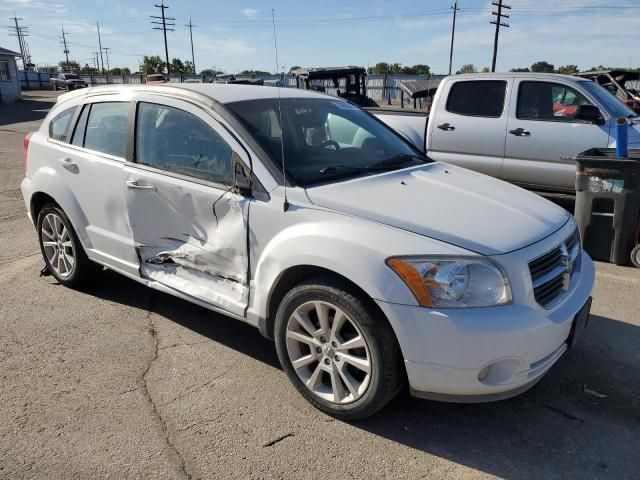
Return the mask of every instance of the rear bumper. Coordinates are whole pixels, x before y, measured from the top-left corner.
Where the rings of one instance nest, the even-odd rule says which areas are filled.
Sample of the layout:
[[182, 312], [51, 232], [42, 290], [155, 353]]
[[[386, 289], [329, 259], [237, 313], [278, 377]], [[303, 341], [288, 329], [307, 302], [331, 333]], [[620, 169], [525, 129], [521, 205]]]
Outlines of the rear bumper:
[[461, 402], [478, 402], [504, 399], [519, 394], [534, 385], [567, 350], [567, 341], [575, 315], [589, 299], [595, 278], [594, 264], [588, 256], [583, 254], [580, 279], [567, 297], [554, 310], [545, 310], [538, 306], [516, 304], [490, 308], [434, 310], [420, 307], [377, 302], [394, 328], [404, 356], [406, 370], [411, 389], [415, 396], [432, 399]]

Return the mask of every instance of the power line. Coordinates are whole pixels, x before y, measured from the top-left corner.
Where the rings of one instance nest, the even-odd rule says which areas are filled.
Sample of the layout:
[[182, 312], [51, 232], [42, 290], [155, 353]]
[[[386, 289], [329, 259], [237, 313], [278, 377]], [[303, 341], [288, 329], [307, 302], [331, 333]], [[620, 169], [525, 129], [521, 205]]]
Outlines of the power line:
[[453, 11], [453, 18], [451, 38], [450, 56], [449, 61], [449, 75], [451, 75], [452, 71], [452, 62], [454, 42], [455, 32], [456, 21], [456, 17], [457, 11], [461, 10], [457, 7], [457, 0], [454, 4], [454, 6], [450, 7]]
[[170, 7], [164, 5], [162, 0], [160, 5], [156, 4], [154, 6], [161, 9], [161, 16], [149, 16], [152, 20], [151, 23], [155, 25], [162, 25], [157, 27], [153, 27], [154, 30], [162, 30], [164, 37], [165, 51], [167, 74], [170, 74], [170, 67], [168, 51], [167, 38], [166, 31], [175, 31], [171, 27], [175, 26], [175, 23], [169, 23], [175, 21], [175, 18], [167, 17], [165, 15], [165, 9], [168, 9]]
[[496, 20], [489, 23], [496, 25], [494, 41], [493, 57], [492, 62], [492, 66], [491, 71], [495, 73], [497, 54], [498, 42], [499, 34], [499, 30], [501, 26], [507, 28], [509, 27], [509, 24], [502, 22], [502, 18], [509, 18], [509, 15], [502, 13], [502, 8], [510, 10], [511, 7], [502, 3], [503, 0], [498, 0], [491, 3], [497, 7], [497, 12], [493, 10], [492, 15], [496, 16]]
[[193, 72], [195, 75], [196, 71], [194, 53], [193, 37], [192, 32], [192, 28], [196, 25], [192, 25], [191, 16], [191, 14], [189, 18], [189, 23], [185, 25], [185, 26], [189, 27], [191, 46], [192, 60], [192, 64]]

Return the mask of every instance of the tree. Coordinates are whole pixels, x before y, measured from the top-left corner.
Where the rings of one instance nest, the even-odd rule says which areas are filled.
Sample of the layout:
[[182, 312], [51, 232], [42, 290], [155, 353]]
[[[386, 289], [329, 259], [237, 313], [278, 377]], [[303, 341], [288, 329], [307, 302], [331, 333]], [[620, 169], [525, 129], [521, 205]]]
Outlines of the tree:
[[210, 76], [214, 76], [225, 73], [223, 71], [212, 69], [203, 69], [205, 70], [201, 70], [200, 75]]
[[195, 70], [193, 63], [190, 61], [188, 60], [184, 62], [185, 73], [194, 74], [196, 73]]
[[412, 68], [414, 74], [419, 75], [429, 75], [430, 73], [430, 69], [429, 65], [423, 64], [417, 64], [410, 68]]
[[178, 58], [173, 58], [171, 61], [171, 72], [177, 74], [181, 74], [186, 73], [184, 63]]
[[528, 72], [532, 71], [527, 67], [523, 67], [525, 68], [513, 68], [509, 71], [512, 72]]
[[486, 66], [482, 68], [481, 73], [489, 73], [490, 71], [489, 67]]
[[142, 72], [146, 74], [159, 73], [164, 69], [165, 65], [160, 56], [144, 56], [142, 66]]
[[465, 64], [455, 73], [458, 74], [473, 73], [477, 73], [477, 71], [476, 67], [472, 64]]
[[602, 65], [600, 65], [596, 67], [596, 66], [590, 68], [589, 71], [597, 71], [608, 70], [608, 68]]
[[240, 72], [239, 75], [270, 75], [270, 73], [265, 71], [255, 70], [244, 70]]
[[85, 64], [81, 69], [81, 73], [85, 74], [89, 74], [94, 73], [97, 71], [95, 68], [90, 66], [86, 63]]
[[369, 68], [368, 73], [373, 74], [387, 74], [392, 73], [391, 71], [391, 67], [388, 63], [384, 62], [380, 62], [375, 65], [374, 66]]
[[73, 60], [67, 61], [69, 62], [63, 61], [59, 62], [59, 66], [63, 71], [68, 72], [76, 72], [80, 70], [80, 66], [78, 62]]
[[555, 71], [554, 65], [549, 63], [545, 61], [539, 61], [531, 65], [531, 72], [550, 73], [554, 73]]
[[561, 66], [557, 69], [557, 73], [562, 74], [568, 75], [572, 75], [579, 72], [578, 66], [573, 64], [569, 64], [567, 65]]
[[297, 65], [296, 66], [292, 66], [289, 71], [289, 73], [293, 73], [292, 72], [301, 68], [303, 67]]

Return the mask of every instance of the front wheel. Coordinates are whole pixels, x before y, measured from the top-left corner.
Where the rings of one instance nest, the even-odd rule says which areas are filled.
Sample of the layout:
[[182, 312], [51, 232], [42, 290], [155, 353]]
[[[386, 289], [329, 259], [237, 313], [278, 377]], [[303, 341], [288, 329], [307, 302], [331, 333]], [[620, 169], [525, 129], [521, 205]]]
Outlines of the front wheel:
[[402, 386], [404, 377], [400, 352], [392, 329], [387, 322], [368, 300], [352, 290], [349, 286], [330, 278], [318, 278], [301, 284], [288, 293], [281, 303], [276, 316], [275, 333], [278, 356], [285, 372], [298, 391], [315, 407], [328, 414], [344, 420], [353, 420], [365, 418], [374, 414], [390, 401]]

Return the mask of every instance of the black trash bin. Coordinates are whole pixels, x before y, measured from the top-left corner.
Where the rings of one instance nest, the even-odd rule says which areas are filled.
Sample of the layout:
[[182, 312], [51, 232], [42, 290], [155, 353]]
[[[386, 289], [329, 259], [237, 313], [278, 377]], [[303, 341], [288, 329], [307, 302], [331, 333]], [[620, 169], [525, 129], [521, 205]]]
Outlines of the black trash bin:
[[584, 248], [594, 259], [613, 263], [619, 265], [627, 265], [632, 257], [632, 250], [636, 255], [639, 234], [640, 216], [640, 150], [629, 150], [629, 159], [617, 158], [615, 149], [590, 149], [576, 156], [577, 166], [575, 215], [583, 241]]

